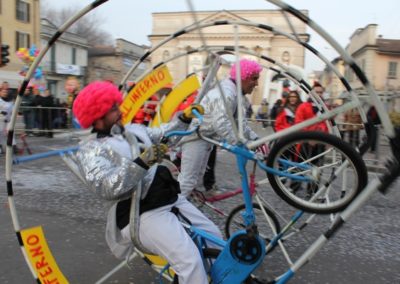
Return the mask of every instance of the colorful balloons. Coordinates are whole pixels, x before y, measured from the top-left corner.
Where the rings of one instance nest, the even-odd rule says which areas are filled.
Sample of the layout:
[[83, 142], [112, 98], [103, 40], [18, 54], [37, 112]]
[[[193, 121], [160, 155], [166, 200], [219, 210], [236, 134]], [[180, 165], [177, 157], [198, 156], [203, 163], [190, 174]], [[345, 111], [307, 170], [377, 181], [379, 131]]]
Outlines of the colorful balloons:
[[17, 52], [16, 53], [17, 57], [23, 61], [25, 63], [29, 65], [33, 62], [38, 55], [40, 51], [39, 50], [35, 45], [32, 45], [32, 47], [28, 49], [26, 48], [19, 48]]
[[[29, 49], [27, 48], [19, 48], [16, 54], [19, 59], [26, 64], [22, 68], [19, 72], [20, 76], [25, 76], [30, 66], [38, 55], [40, 51], [39, 50], [35, 45], [32, 45]], [[44, 92], [44, 85], [39, 82], [43, 79], [43, 74], [42, 67], [38, 67], [35, 71], [33, 77], [33, 81], [31, 85], [43, 90]]]

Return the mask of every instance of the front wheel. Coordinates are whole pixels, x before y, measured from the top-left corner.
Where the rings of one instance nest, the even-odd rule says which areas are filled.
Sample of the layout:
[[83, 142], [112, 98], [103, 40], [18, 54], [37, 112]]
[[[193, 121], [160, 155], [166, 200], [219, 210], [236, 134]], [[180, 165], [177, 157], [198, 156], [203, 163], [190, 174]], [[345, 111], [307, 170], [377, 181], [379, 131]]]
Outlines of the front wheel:
[[335, 136], [320, 132], [301, 131], [287, 136], [279, 140], [272, 148], [267, 161], [267, 166], [279, 172], [277, 173], [266, 173], [273, 189], [281, 198], [291, 205], [301, 210], [312, 213], [323, 214], [335, 213], [344, 210], [367, 184], [368, 177], [366, 167], [360, 155], [352, 147]]

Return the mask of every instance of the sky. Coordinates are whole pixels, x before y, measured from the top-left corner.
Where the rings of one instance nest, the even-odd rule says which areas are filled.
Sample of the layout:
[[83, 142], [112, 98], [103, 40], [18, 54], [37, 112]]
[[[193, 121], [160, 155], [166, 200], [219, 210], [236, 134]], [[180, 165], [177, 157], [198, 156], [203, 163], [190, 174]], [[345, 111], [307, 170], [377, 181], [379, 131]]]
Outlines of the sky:
[[[399, 18], [400, 0], [333, 0], [329, 1], [321, 0], [285, 0], [289, 4], [298, 9], [305, 9], [309, 11], [309, 17], [315, 21], [344, 47], [349, 43], [349, 38], [357, 28], [362, 28], [372, 23], [378, 24], [377, 34], [385, 38], [400, 39], [400, 22]], [[165, 12], [188, 11], [188, 5], [185, 0], [145, 0], [140, 1], [128, 0], [110, 0], [96, 9], [95, 14], [105, 20], [102, 28], [108, 32], [115, 38], [123, 38], [134, 43], [150, 45], [146, 35], [151, 34], [152, 24], [151, 12]], [[273, 9], [277, 7], [263, 0], [194, 0], [192, 2], [196, 10], [214, 10]], [[42, 0], [41, 2], [54, 8], [73, 7], [83, 7], [94, 1], [88, 0]], [[311, 38], [310, 44], [318, 50], [323, 52], [328, 59], [334, 59], [338, 54], [310, 30]], [[306, 71], [323, 70], [323, 64], [310, 56], [306, 55]]]

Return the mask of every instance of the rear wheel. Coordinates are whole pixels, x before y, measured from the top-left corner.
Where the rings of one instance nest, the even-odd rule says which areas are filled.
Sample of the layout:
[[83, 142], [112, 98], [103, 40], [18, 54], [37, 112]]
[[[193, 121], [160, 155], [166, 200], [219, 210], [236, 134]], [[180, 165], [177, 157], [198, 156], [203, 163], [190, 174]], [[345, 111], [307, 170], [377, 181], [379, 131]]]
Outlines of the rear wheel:
[[[270, 224], [267, 220], [259, 204], [253, 203], [254, 212], [257, 226], [260, 236], [265, 239], [268, 244], [274, 236], [274, 232], [280, 232], [280, 225], [278, 220], [274, 213], [271, 210], [264, 206], [263, 207], [271, 222], [273, 229], [272, 229]], [[245, 229], [245, 227], [241, 213], [241, 212], [245, 210], [245, 205], [243, 204], [234, 208], [228, 216], [225, 225], [225, 232], [227, 239], [235, 232], [239, 230]]]
[[[278, 141], [271, 150], [268, 157], [267, 166], [284, 174], [291, 174], [287, 176], [281, 176], [275, 173], [266, 173], [273, 189], [281, 198], [291, 205], [307, 212], [322, 214], [336, 213], [344, 209], [361, 191], [367, 183], [368, 177], [366, 167], [361, 157], [352, 147], [335, 136], [325, 133], [304, 131], [291, 134]], [[302, 180], [294, 178], [300, 177]]]

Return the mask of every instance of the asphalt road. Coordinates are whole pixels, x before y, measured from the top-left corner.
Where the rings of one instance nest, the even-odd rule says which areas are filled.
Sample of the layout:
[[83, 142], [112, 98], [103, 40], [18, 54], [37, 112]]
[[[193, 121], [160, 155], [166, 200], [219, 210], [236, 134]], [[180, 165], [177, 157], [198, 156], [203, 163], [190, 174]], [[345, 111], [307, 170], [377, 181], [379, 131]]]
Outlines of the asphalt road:
[[[43, 229], [52, 252], [61, 270], [70, 283], [93, 283], [114, 267], [120, 262], [110, 252], [104, 240], [105, 219], [108, 205], [86, 190], [82, 183], [76, 178], [57, 156], [17, 165], [13, 167], [13, 182], [15, 198], [21, 229], [41, 225]], [[400, 184], [398, 180], [388, 195], [375, 194], [366, 204], [311, 261], [296, 274], [290, 283], [353, 283], [357, 284], [400, 283]], [[4, 175], [4, 156], [0, 156], [1, 185], [0, 196], [0, 245], [1, 249], [0, 266], [0, 283], [34, 283], [33, 277], [25, 263], [14, 232], [8, 207]], [[328, 226], [329, 216], [316, 217], [303, 232], [292, 237], [285, 244], [290, 255], [295, 261], [306, 249]], [[159, 283], [157, 276], [141, 259], [132, 262], [129, 268], [125, 267], [110, 278], [106, 283]], [[219, 186], [229, 190], [238, 186], [238, 176], [232, 156], [223, 151], [219, 151], [216, 172]], [[267, 279], [285, 271], [288, 267], [279, 249], [276, 249], [256, 273]], [[63, 139], [30, 138], [29, 142], [35, 153], [58, 149], [77, 143]], [[289, 216], [295, 211], [280, 200], [268, 187], [259, 188], [263, 194], [282, 215]], [[228, 211], [242, 201], [236, 197], [215, 205]], [[224, 218], [211, 216], [222, 229], [224, 222]], [[257, 174], [258, 180], [265, 177]]]

